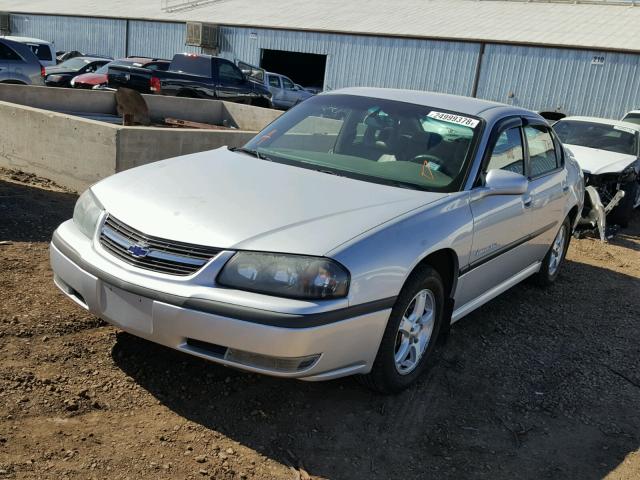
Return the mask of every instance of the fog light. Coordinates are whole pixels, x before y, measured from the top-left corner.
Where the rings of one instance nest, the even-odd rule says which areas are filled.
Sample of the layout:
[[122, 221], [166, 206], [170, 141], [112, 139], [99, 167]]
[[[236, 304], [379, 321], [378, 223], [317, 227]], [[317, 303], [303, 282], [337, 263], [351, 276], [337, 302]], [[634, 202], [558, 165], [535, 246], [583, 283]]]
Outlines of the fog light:
[[233, 349], [228, 349], [225, 358], [226, 360], [252, 367], [281, 372], [286, 373], [300, 372], [309, 368], [316, 364], [321, 355], [317, 354], [308, 356], [298, 357], [273, 357], [245, 351]]

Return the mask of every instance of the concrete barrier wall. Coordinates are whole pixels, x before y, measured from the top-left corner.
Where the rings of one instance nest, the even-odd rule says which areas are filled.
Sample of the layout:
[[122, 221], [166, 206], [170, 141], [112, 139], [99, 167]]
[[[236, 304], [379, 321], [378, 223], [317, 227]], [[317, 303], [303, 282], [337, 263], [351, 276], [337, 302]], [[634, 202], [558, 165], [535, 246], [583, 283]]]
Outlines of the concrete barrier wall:
[[117, 114], [115, 96], [113, 92], [105, 91], [29, 86], [22, 85], [0, 84], [0, 101], [8, 102], [42, 109], [63, 112], [94, 113]]
[[[281, 111], [219, 101], [155, 95], [142, 95], [147, 104], [152, 122], [161, 123], [168, 117], [204, 123], [234, 127], [241, 130], [258, 131], [280, 115]], [[4, 101], [47, 110], [70, 113], [93, 113], [117, 115], [115, 92], [107, 91], [0, 84], [0, 101]]]
[[164, 159], [213, 149], [223, 146], [241, 146], [254, 136], [256, 132], [250, 132], [235, 130], [211, 131], [213, 130], [174, 129], [137, 127], [119, 127], [116, 170], [120, 171]]
[[0, 166], [17, 169], [50, 179], [61, 185], [76, 191], [82, 191], [92, 184], [117, 172], [156, 161], [181, 155], [210, 150], [224, 146], [241, 146], [254, 136], [255, 132], [236, 130], [205, 130], [141, 127], [125, 127], [81, 118], [76, 116], [4, 102], [0, 102]]
[[18, 169], [50, 179], [59, 184], [79, 192], [99, 180], [116, 172], [117, 142], [118, 127], [77, 117], [54, 113], [29, 107], [0, 102], [0, 166]]

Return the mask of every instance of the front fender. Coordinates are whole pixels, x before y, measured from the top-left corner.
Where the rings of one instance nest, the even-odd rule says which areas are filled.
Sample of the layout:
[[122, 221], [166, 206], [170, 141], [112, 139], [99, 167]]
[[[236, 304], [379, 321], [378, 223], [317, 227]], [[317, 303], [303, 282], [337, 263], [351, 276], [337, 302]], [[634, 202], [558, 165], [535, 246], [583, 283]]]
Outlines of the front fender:
[[[397, 296], [411, 273], [421, 261], [434, 252], [447, 249], [454, 251], [460, 265], [466, 265], [471, 251], [473, 230], [473, 219], [469, 205], [469, 192], [459, 192], [407, 213], [366, 232], [326, 254], [346, 266], [351, 273], [351, 284], [349, 296], [349, 305], [354, 305]], [[453, 272], [453, 279], [457, 277], [457, 272]]]

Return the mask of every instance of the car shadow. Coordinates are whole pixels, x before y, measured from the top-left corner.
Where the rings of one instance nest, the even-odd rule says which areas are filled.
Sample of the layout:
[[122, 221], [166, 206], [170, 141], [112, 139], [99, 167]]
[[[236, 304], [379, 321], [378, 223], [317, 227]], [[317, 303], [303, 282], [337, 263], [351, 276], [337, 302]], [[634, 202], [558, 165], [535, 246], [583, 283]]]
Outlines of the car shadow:
[[62, 222], [72, 217], [77, 195], [67, 192], [47, 190], [34, 186], [0, 180], [0, 241], [23, 242], [40, 242], [49, 241], [54, 230]]
[[640, 375], [637, 371], [640, 299], [638, 279], [605, 269], [569, 260], [555, 285], [545, 290], [525, 283], [515, 287], [456, 324], [436, 363], [413, 387], [395, 397], [372, 394], [350, 378], [321, 383], [290, 381], [237, 372], [119, 332], [111, 354], [116, 364], [168, 408], [187, 419], [222, 434], [281, 463], [303, 467], [314, 476], [345, 479], [440, 478], [567, 478], [600, 479], [620, 466], [626, 456], [640, 447]]

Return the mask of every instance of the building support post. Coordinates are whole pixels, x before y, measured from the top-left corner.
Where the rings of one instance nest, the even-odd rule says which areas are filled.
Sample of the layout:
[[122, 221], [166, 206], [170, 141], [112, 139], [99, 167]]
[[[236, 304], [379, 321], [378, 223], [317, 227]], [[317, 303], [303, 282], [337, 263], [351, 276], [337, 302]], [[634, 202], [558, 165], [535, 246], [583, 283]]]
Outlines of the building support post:
[[480, 46], [479, 54], [476, 66], [475, 74], [472, 89], [471, 96], [475, 98], [477, 97], [478, 90], [480, 77], [483, 58], [485, 51], [485, 43], [481, 43]]
[[129, 56], [129, 32], [130, 20], [126, 18], [125, 23], [125, 58]]

